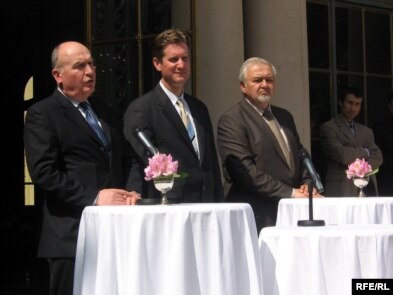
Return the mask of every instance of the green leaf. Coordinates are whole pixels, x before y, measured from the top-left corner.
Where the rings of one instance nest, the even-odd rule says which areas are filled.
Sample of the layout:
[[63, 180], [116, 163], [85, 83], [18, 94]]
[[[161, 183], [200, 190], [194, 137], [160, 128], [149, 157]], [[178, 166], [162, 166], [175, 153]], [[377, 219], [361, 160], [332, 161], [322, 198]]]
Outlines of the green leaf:
[[188, 173], [184, 172], [179, 172], [181, 173], [175, 173], [174, 176], [176, 178], [184, 178], [188, 177]]
[[366, 176], [369, 176], [375, 174], [379, 171], [379, 168], [376, 169], [366, 174]]

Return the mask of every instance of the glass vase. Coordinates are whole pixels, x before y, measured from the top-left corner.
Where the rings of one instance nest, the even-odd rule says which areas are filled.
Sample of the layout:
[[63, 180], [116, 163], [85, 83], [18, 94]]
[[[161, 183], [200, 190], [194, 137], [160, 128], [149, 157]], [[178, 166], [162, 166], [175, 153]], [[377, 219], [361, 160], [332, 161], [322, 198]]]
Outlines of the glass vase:
[[157, 190], [161, 192], [161, 204], [163, 205], [168, 204], [168, 199], [166, 193], [172, 189], [174, 181], [174, 176], [172, 175], [168, 176], [162, 176], [154, 178], [154, 185]]
[[365, 176], [363, 177], [354, 177], [353, 180], [354, 185], [359, 188], [359, 192], [358, 197], [361, 198], [366, 196], [363, 191], [363, 189], [369, 182], [369, 176]]

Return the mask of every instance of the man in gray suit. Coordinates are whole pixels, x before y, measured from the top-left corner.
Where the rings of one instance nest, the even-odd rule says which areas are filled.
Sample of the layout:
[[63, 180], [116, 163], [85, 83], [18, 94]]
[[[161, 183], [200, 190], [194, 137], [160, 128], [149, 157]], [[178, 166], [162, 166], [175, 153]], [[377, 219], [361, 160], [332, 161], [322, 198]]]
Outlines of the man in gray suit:
[[[320, 133], [321, 147], [326, 157], [327, 165], [325, 195], [329, 197], [354, 196], [358, 196], [358, 189], [354, 186], [353, 181], [348, 179], [345, 172], [350, 164], [358, 158], [360, 159], [364, 158], [371, 166], [373, 170], [378, 168], [382, 164], [383, 160], [381, 151], [374, 141], [374, 136], [371, 129], [361, 124], [354, 121], [361, 109], [362, 99], [362, 95], [358, 89], [350, 86], [339, 100], [340, 114], [320, 126]], [[372, 195], [378, 195], [377, 185], [375, 175], [370, 176], [373, 186]]]
[[[208, 110], [202, 101], [185, 93], [184, 87], [190, 75], [190, 39], [184, 32], [174, 29], [169, 29], [157, 35], [154, 41], [152, 50], [154, 67], [161, 75], [161, 80], [155, 88], [132, 102], [127, 109], [124, 119], [124, 134], [136, 152], [143, 167], [148, 164], [148, 155], [145, 148], [134, 135], [135, 129], [143, 129], [150, 140], [158, 149], [162, 153], [171, 154], [174, 160], [179, 162], [179, 172], [187, 173], [188, 177], [175, 180], [174, 187], [168, 193], [168, 198], [181, 202], [220, 202], [223, 198], [222, 184], [214, 138], [214, 134]], [[144, 187], [144, 197], [159, 198], [159, 193], [150, 182]]]
[[254, 57], [245, 61], [240, 69], [239, 75], [240, 87], [243, 95], [243, 99], [223, 114], [219, 119], [217, 139], [219, 152], [221, 156], [227, 185], [231, 186], [226, 197], [227, 202], [248, 202], [252, 207], [255, 215], [258, 231], [265, 226], [275, 225], [278, 202], [282, 197], [308, 197], [305, 171], [299, 156], [299, 150], [301, 146], [293, 117], [287, 110], [270, 105], [270, 101], [274, 94], [276, 82], [276, 69], [271, 63], [263, 59]]

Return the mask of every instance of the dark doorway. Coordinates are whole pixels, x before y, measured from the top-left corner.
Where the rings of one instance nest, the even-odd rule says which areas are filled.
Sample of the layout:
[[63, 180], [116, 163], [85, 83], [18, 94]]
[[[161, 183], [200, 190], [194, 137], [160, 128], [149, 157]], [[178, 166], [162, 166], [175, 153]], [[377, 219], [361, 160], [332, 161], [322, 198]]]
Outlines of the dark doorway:
[[[0, 232], [2, 241], [0, 249], [0, 294], [48, 294], [48, 272], [46, 262], [36, 258], [36, 251], [40, 225], [42, 199], [37, 191], [35, 206], [24, 207], [24, 174], [23, 151], [23, 114], [27, 107], [36, 101], [46, 97], [54, 90], [55, 84], [51, 75], [50, 54], [54, 46], [60, 42], [68, 40], [85, 41], [85, 13], [84, 0], [3, 0], [0, 8], [1, 18], [1, 83], [1, 103], [3, 112], [2, 121], [2, 150], [3, 154], [1, 186], [3, 190], [1, 195], [0, 218]], [[26, 83], [32, 75], [34, 79], [34, 95], [30, 101], [24, 103], [24, 91]]]

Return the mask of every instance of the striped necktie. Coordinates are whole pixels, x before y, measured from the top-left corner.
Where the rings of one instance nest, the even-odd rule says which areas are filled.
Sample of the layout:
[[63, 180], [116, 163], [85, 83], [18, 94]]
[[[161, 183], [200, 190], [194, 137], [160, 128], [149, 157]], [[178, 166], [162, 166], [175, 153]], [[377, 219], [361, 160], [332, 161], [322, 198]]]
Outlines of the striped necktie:
[[101, 126], [100, 126], [97, 118], [89, 103], [85, 102], [80, 102], [79, 106], [84, 112], [86, 117], [86, 121], [96, 134], [102, 144], [102, 147], [104, 151], [108, 152], [111, 150], [111, 146], [109, 141], [106, 135]]
[[184, 108], [184, 103], [182, 98], [178, 98], [176, 102], [176, 103], [179, 108], [179, 114], [184, 125], [187, 131], [189, 137], [191, 141], [195, 151], [199, 158], [198, 148], [195, 136], [195, 131], [192, 123], [190, 119], [189, 115], [186, 111], [185, 106]]

